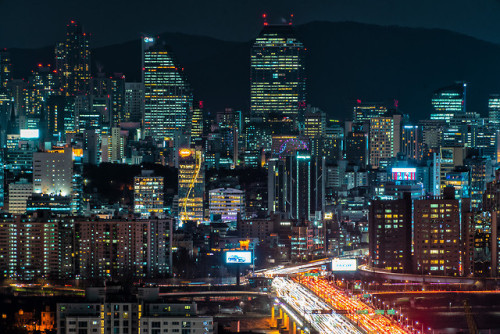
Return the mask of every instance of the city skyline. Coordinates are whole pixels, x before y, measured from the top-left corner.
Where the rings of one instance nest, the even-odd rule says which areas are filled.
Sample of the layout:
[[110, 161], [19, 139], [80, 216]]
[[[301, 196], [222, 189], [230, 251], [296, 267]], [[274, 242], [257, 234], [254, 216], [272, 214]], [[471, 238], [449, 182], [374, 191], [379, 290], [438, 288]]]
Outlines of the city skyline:
[[[140, 40], [93, 49], [93, 36], [84, 23], [72, 18], [59, 28], [67, 33], [48, 49], [0, 48], [0, 289], [6, 303], [0, 303], [0, 328], [8, 333], [42, 334], [229, 333], [263, 329], [284, 334], [356, 334], [360, 333], [437, 334], [498, 329], [500, 310], [495, 301], [500, 293], [500, 116], [500, 46], [442, 30], [428, 30], [350, 23], [312, 22], [298, 26], [293, 13], [278, 22], [261, 13], [260, 30], [249, 42], [232, 42], [184, 34], [141, 34]], [[193, 7], [192, 18], [205, 6]], [[141, 8], [154, 10], [154, 2]]]

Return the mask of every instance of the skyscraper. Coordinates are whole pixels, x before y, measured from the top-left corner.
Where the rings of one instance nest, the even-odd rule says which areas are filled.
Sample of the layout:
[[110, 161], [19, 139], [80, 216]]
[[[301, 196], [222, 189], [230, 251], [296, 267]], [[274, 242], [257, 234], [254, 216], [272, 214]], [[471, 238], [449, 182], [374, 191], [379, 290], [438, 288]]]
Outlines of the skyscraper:
[[177, 63], [172, 52], [160, 41], [151, 37], [144, 37], [142, 40], [142, 78], [144, 85], [145, 99], [144, 128], [145, 136], [150, 136], [154, 139], [160, 142], [166, 139], [171, 139], [178, 133], [189, 133], [191, 122], [191, 115], [193, 107], [193, 98], [191, 90], [184, 75], [183, 70]]
[[71, 20], [67, 27], [66, 40], [57, 44], [55, 52], [56, 64], [56, 70], [60, 77], [61, 82], [61, 86], [66, 96], [74, 96], [82, 92], [87, 92], [89, 82], [91, 75], [90, 56], [89, 35], [84, 32], [82, 27], [79, 22]]
[[412, 216], [411, 193], [405, 193], [403, 199], [389, 200], [377, 200], [373, 201], [370, 207], [369, 224], [369, 234], [371, 263], [374, 267], [383, 268], [395, 272], [411, 272], [411, 224]]
[[388, 117], [378, 117], [370, 119], [369, 148], [369, 163], [374, 168], [378, 168], [387, 163], [394, 155], [394, 121], [392, 117], [386, 116]]
[[448, 121], [456, 115], [458, 114], [462, 114], [466, 112], [466, 88], [467, 84], [464, 82], [457, 82], [456, 84], [436, 90], [433, 95], [432, 100], [432, 104], [434, 111], [431, 115], [431, 119], [435, 119]]
[[12, 65], [11, 63], [10, 54], [8, 51], [4, 49], [5, 50], [0, 50], [0, 91], [2, 91], [6, 90], [9, 82], [11, 78]]
[[492, 94], [489, 96], [488, 105], [488, 114], [489, 120], [490, 122], [495, 124], [500, 127], [500, 94]]
[[142, 122], [143, 118], [144, 110], [144, 87], [143, 83], [137, 82], [125, 82], [125, 96], [124, 117], [123, 122]]
[[467, 199], [458, 200], [454, 198], [454, 189], [450, 187], [444, 190], [443, 196], [419, 200], [415, 200], [413, 205], [414, 209], [413, 243], [414, 247], [413, 270], [414, 274], [424, 274], [456, 276], [461, 275], [462, 267], [462, 227], [465, 226], [466, 213], [470, 211], [470, 201]]
[[358, 122], [359, 123], [363, 122], [368, 121], [372, 118], [377, 117], [381, 117], [385, 115], [388, 111], [387, 106], [381, 103], [363, 102], [361, 100], [357, 100], [353, 110], [353, 118], [354, 122]]
[[287, 218], [294, 219], [309, 219], [319, 212], [324, 213], [325, 208], [326, 166], [325, 158], [319, 157], [312, 157], [308, 151], [298, 151], [293, 155], [286, 156], [286, 161], [274, 159], [269, 161], [268, 178], [268, 212], [283, 213]]
[[303, 116], [306, 105], [306, 81], [304, 61], [304, 55], [305, 49], [303, 44], [295, 38], [292, 25], [266, 25], [254, 42], [251, 52], [251, 113], [266, 120], [270, 114], [275, 114], [279, 117], [296, 119]]

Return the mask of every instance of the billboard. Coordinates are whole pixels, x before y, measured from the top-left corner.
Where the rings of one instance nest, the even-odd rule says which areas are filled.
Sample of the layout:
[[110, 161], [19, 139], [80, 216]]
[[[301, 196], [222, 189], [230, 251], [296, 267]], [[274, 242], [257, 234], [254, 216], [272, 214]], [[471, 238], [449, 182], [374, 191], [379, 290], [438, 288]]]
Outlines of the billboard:
[[227, 251], [225, 254], [225, 263], [228, 264], [251, 264], [253, 263], [252, 258], [252, 252], [250, 251]]
[[332, 271], [338, 271], [336, 272], [343, 271], [356, 271], [357, 269], [357, 263], [356, 259], [342, 259], [336, 258], [332, 260]]
[[410, 180], [412, 181], [416, 180], [416, 168], [392, 168], [392, 180], [399, 181], [403, 181]]
[[21, 129], [20, 132], [20, 138], [27, 139], [34, 139], [39, 138], [39, 130], [37, 129]]

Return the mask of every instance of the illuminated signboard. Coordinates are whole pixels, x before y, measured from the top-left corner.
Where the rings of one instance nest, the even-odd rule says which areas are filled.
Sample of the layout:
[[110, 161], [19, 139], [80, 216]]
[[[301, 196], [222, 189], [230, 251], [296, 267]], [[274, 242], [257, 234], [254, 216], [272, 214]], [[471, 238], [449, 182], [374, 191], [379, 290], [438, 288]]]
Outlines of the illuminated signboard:
[[332, 271], [338, 271], [336, 272], [343, 271], [356, 271], [357, 269], [357, 263], [356, 259], [342, 259], [336, 258], [332, 260]]
[[412, 181], [416, 180], [416, 168], [392, 168], [392, 179], [395, 180], [399, 181], [412, 180]]
[[154, 38], [150, 37], [144, 37], [144, 42], [147, 43], [152, 43], [154, 42]]
[[39, 138], [39, 130], [37, 129], [21, 129], [20, 132], [20, 138], [26, 139], [30, 139]]
[[225, 254], [225, 263], [228, 264], [252, 264], [252, 252], [250, 251], [227, 251]]
[[179, 153], [180, 157], [185, 158], [186, 158], [192, 155], [193, 154], [193, 150], [189, 149], [183, 149], [179, 150]]

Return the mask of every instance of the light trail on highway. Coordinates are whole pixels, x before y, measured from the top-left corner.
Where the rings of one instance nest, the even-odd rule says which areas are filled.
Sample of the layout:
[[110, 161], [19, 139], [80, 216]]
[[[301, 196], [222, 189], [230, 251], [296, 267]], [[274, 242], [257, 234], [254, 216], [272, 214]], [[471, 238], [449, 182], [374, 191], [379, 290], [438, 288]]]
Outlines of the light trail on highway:
[[[338, 314], [314, 314], [313, 312], [320, 310], [332, 310], [332, 307], [323, 301], [316, 295], [301, 285], [288, 278], [276, 277], [273, 281], [273, 285], [278, 297], [282, 300], [306, 321], [313, 328], [320, 333], [356, 334], [363, 333], [345, 318]], [[296, 319], [301, 327], [306, 326], [300, 320]]]
[[[302, 277], [300, 283], [312, 290], [326, 302], [336, 310], [341, 310], [346, 312], [346, 316], [365, 330], [370, 333], [375, 333], [402, 334], [409, 333], [405, 329], [401, 328], [397, 323], [393, 322], [388, 318], [384, 316], [375, 314], [375, 309], [369, 306], [358, 299], [346, 295], [331, 283], [325, 280], [307, 277]], [[358, 314], [357, 310], [367, 310], [369, 314]]]

